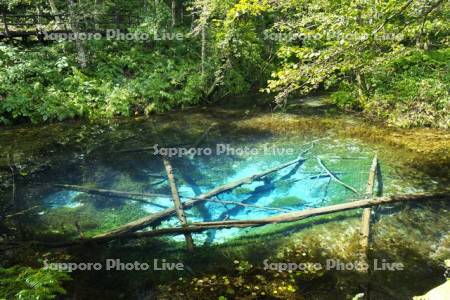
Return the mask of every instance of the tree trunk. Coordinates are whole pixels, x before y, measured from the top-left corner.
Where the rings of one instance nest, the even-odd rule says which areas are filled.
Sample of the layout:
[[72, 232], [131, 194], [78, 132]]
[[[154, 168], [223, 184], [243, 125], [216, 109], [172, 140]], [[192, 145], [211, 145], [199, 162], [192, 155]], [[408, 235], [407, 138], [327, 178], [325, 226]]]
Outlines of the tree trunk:
[[201, 28], [201, 73], [203, 78], [205, 75], [205, 69], [206, 51], [206, 31], [204, 23]]
[[319, 164], [330, 177], [337, 182], [342, 185], [347, 189], [359, 195], [360, 194], [356, 189], [345, 183], [336, 177], [333, 172], [330, 171], [323, 163], [319, 157], [317, 157], [317, 160]]
[[[186, 217], [183, 208], [176, 185], [175, 178], [173, 174], [173, 169], [171, 163], [166, 157], [162, 157], [164, 165], [168, 178], [171, 190], [173, 200], [176, 211], [177, 216], [180, 222], [182, 227], [186, 227], [188, 226]], [[194, 245], [192, 237], [190, 233], [184, 233], [186, 241], [188, 251], [192, 252], [194, 249]]]
[[192, 223], [196, 226], [215, 226], [219, 225], [224, 226], [248, 227], [250, 225], [260, 225], [289, 222], [292, 222], [315, 216], [356, 209], [396, 203], [398, 202], [413, 201], [442, 200], [448, 200], [450, 196], [448, 193], [416, 193], [412, 194], [408, 194], [386, 197], [382, 197], [371, 199], [365, 199], [334, 205], [300, 211], [296, 211], [277, 215], [263, 219], [249, 220], [234, 220], [215, 222]]
[[75, 36], [75, 42], [77, 53], [77, 59], [81, 68], [86, 68], [87, 66], [87, 57], [85, 47], [83, 41], [81, 41], [78, 37], [79, 32], [78, 27], [78, 23], [77, 25], [78, 20], [75, 19], [75, 8], [74, 10], [75, 5], [73, 1], [74, 0], [68, 0], [69, 2], [69, 14], [70, 14], [69, 18], [71, 25], [71, 29]]
[[172, 22], [172, 27], [175, 27], [176, 23], [176, 0], [172, 0], [171, 5]]
[[[365, 262], [369, 267], [363, 271], [369, 275], [371, 271], [369, 261], [369, 254], [370, 232], [370, 228], [372, 216], [372, 210], [369, 206], [369, 208], [364, 208], [361, 221], [360, 235], [361, 255], [361, 260]], [[366, 189], [366, 197], [370, 199], [373, 197], [376, 175], [378, 167], [378, 161], [377, 154], [375, 154], [372, 163], [369, 173], [368, 183]], [[366, 299], [370, 299], [370, 279], [368, 279], [365, 288], [364, 292]]]
[[62, 23], [60, 18], [59, 17], [59, 12], [54, 1], [55, 0], [48, 0], [49, 2], [50, 7], [53, 14], [54, 16], [55, 14], [55, 20], [57, 24], [56, 23], [56, 28], [59, 28], [59, 24], [60, 26]]
[[364, 77], [362, 73], [358, 70], [357, 70], [355, 75], [356, 75], [357, 88], [358, 92], [359, 99], [363, 104], [366, 100], [366, 87]]

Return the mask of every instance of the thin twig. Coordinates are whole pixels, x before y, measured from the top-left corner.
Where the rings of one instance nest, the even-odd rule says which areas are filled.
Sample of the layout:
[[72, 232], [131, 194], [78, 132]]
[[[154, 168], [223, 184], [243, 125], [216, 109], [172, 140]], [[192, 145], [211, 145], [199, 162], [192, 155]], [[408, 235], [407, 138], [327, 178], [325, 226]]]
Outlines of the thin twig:
[[35, 206], [34, 206], [30, 208], [14, 213], [9, 215], [6, 215], [5, 218], [11, 218], [21, 215], [23, 215], [38, 208], [41, 208], [41, 206], [37, 205]]
[[[14, 153], [12, 156], [12, 160], [11, 162], [10, 156], [8, 153], [8, 162], [11, 173], [12, 183], [12, 203], [15, 204], [16, 187], [15, 182], [15, 170]], [[12, 164], [10, 163], [12, 162]]]
[[342, 185], [346, 188], [350, 190], [359, 195], [361, 194], [354, 188], [347, 184], [343, 182], [334, 175], [323, 163], [319, 157], [317, 157], [317, 160], [319, 164], [330, 176], [332, 178], [337, 182]]

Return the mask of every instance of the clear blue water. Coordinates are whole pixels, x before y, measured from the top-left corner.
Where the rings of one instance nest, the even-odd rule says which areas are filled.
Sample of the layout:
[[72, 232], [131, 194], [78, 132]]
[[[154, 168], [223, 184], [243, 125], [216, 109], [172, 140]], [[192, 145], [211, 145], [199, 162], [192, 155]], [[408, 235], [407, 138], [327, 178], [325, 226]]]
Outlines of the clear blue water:
[[[302, 210], [348, 200], [357, 196], [332, 180], [316, 161], [316, 156], [320, 156], [325, 164], [341, 179], [362, 192], [365, 184], [373, 153], [372, 150], [354, 140], [328, 140], [317, 144], [306, 156], [306, 160], [273, 173], [262, 180], [258, 180], [229, 192], [218, 195], [214, 200], [235, 201], [258, 206], [279, 208], [271, 210], [239, 206], [206, 201], [205, 205], [209, 214], [200, 213], [194, 209], [186, 210], [188, 222], [216, 221], [228, 219], [242, 220], [263, 218], [273, 215], [294, 210]], [[192, 197], [208, 191], [217, 186], [244, 178], [268, 169], [296, 158], [301, 151], [297, 149], [302, 140], [298, 138], [291, 140], [272, 140], [273, 145], [295, 148], [296, 152], [289, 155], [281, 155], [261, 153], [257, 155], [221, 156], [201, 156], [191, 159], [185, 157], [175, 160], [174, 166], [179, 194], [183, 197]], [[45, 206], [51, 209], [63, 207], [81, 209], [83, 204], [76, 199], [82, 193], [70, 191], [58, 191], [47, 196], [44, 200]], [[194, 235], [197, 242], [219, 243], [238, 236], [242, 232], [248, 232], [249, 229], [223, 229]], [[127, 191], [170, 194], [167, 181], [151, 177], [143, 178], [144, 184], [140, 183], [141, 190], [134, 190], [133, 180], [125, 187]], [[146, 214], [155, 213], [173, 205], [171, 197], [151, 198], [152, 204], [139, 203], [138, 208]], [[104, 176], [103, 182], [96, 184], [101, 188], [106, 183], [111, 189], [125, 190], [120, 178], [126, 175], [110, 168], [97, 170], [97, 172], [109, 172], [112, 176]], [[162, 222], [161, 227], [169, 227], [180, 226], [176, 216]], [[162, 165], [159, 157], [151, 157], [152, 161], [157, 167]], [[141, 170], [143, 174], [155, 173], [153, 167]], [[253, 146], [262, 146], [267, 140], [263, 140], [258, 143], [252, 142]], [[180, 241], [185, 238], [181, 235], [173, 238]], [[240, 146], [251, 144], [241, 143]], [[164, 175], [162, 168], [160, 174]]]

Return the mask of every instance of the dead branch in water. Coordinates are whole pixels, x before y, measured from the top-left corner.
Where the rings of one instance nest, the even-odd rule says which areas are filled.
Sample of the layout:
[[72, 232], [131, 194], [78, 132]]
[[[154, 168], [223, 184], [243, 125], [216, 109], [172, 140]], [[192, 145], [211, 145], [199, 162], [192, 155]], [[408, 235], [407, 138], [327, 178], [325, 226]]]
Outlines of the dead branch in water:
[[[56, 184], [53, 186], [76, 191], [97, 195], [113, 197], [126, 198], [131, 200], [140, 201], [144, 203], [152, 204], [159, 207], [168, 208], [153, 202], [140, 199], [136, 199], [132, 197], [153, 198], [165, 198], [169, 199], [172, 197], [170, 195], [155, 193], [139, 193], [118, 191], [114, 190], [98, 189], [83, 187], [84, 186], [61, 184]], [[232, 201], [218, 200], [206, 198], [193, 197], [180, 195], [181, 198], [192, 200], [197, 200], [213, 202], [228, 204], [239, 206], [249, 207], [259, 209], [269, 210], [288, 211], [288, 209], [260, 206], [259, 205], [245, 204], [240, 202]]]
[[[212, 129], [213, 129], [218, 125], [214, 123], [214, 124], [210, 125], [196, 141], [192, 144], [178, 144], [169, 146], [168, 148], [182, 147], [185, 148], [197, 148], [203, 141], [208, 135]], [[129, 153], [142, 152], [155, 150], [155, 148], [153, 147], [141, 147], [143, 148], [127, 149], [118, 151], [115, 153]]]
[[[372, 208], [364, 208], [361, 220], [360, 234], [361, 256], [361, 260], [367, 263], [368, 261], [370, 237], [370, 228], [372, 216]], [[368, 181], [366, 189], [366, 198], [372, 198], [373, 196], [376, 175], [378, 167], [378, 161], [377, 154], [375, 154], [372, 163], [369, 173]], [[365, 287], [364, 294], [369, 300], [370, 291], [371, 289], [370, 280], [368, 280]], [[363, 271], [369, 275], [371, 271], [370, 264], [366, 264], [370, 267]]]
[[334, 180], [345, 187], [346, 188], [359, 195], [361, 194], [354, 188], [347, 184], [343, 182], [339, 179], [323, 164], [322, 160], [318, 157], [317, 156], [317, 160], [319, 164], [330, 176]]
[[90, 194], [94, 195], [98, 195], [106, 197], [117, 198], [123, 198], [142, 203], [154, 205], [161, 208], [167, 208], [166, 206], [160, 205], [152, 201], [146, 200], [143, 198], [170, 197], [171, 196], [165, 195], [144, 193], [128, 192], [114, 190], [91, 188], [76, 185], [60, 184], [54, 184], [53, 186], [61, 188]]
[[212, 129], [213, 129], [218, 125], [215, 123], [211, 125], [203, 132], [203, 134], [189, 147], [192, 148], [196, 148], [202, 143], [204, 139], [206, 139]]
[[[187, 227], [187, 221], [185, 213], [181, 202], [173, 173], [173, 169], [169, 159], [163, 156], [162, 158], [167, 175], [169, 183], [171, 189], [172, 197], [177, 216], [183, 228]], [[194, 245], [192, 237], [190, 233], [184, 233], [188, 250], [192, 252], [194, 249]]]
[[5, 219], [12, 218], [18, 216], [23, 215], [31, 211], [35, 210], [39, 208], [43, 208], [42, 207], [37, 205], [32, 207], [31, 207], [27, 209], [21, 211], [8, 215], [5, 216]]
[[206, 199], [206, 201], [214, 202], [222, 204], [226, 204], [240, 206], [245, 207], [258, 209], [263, 210], [273, 210], [286, 212], [291, 210], [287, 209], [272, 207], [261, 206], [257, 205], [244, 203], [240, 202], [231, 201], [221, 200], [210, 199]]
[[[361, 238], [361, 246], [363, 255], [366, 255], [369, 243], [370, 232], [371, 212], [371, 208], [365, 208], [363, 212], [360, 232]], [[375, 153], [369, 173], [368, 183], [366, 190], [366, 197], [370, 199], [373, 197], [373, 192], [374, 188], [378, 162], [377, 156]]]
[[[183, 203], [183, 207], [186, 208], [193, 206], [217, 195], [231, 190], [243, 185], [251, 183], [256, 180], [282, 169], [305, 160], [303, 156], [308, 150], [305, 150], [295, 159], [267, 170], [226, 184], [215, 188], [196, 197], [192, 200]], [[96, 236], [98, 237], [117, 236], [127, 232], [138, 230], [150, 225], [161, 221], [173, 215], [175, 212], [175, 208], [169, 208], [162, 211], [142, 218], [131, 222], [113, 230]]]
[[397, 202], [412, 201], [441, 200], [449, 199], [450, 197], [448, 193], [417, 193], [413, 194], [409, 194], [386, 197], [382, 197], [370, 199], [357, 200], [350, 202], [318, 208], [316, 208], [300, 211], [296, 211], [278, 215], [262, 219], [252, 220], [235, 220], [216, 222], [211, 222], [193, 223], [193, 225], [200, 226], [224, 225], [233, 226], [263, 225], [268, 224], [290, 222], [297, 221], [305, 218], [350, 210], [360, 208], [371, 207], [379, 205], [393, 204]]
[[55, 248], [59, 248], [85, 244], [89, 242], [102, 243], [110, 241], [117, 238], [130, 239], [156, 237], [171, 235], [200, 232], [211, 229], [221, 229], [237, 227], [237, 228], [254, 227], [270, 224], [292, 222], [297, 221], [316, 216], [346, 211], [356, 209], [409, 201], [449, 200], [450, 196], [447, 191], [442, 193], [420, 193], [400, 195], [370, 199], [365, 199], [319, 208], [315, 208], [302, 211], [297, 211], [278, 215], [262, 219], [248, 220], [230, 220], [224, 221], [195, 223], [187, 227], [166, 228], [141, 232], [124, 232], [120, 234], [111, 235], [95, 236], [91, 238], [79, 239], [67, 242], [51, 243], [33, 241], [28, 243], [33, 245]]

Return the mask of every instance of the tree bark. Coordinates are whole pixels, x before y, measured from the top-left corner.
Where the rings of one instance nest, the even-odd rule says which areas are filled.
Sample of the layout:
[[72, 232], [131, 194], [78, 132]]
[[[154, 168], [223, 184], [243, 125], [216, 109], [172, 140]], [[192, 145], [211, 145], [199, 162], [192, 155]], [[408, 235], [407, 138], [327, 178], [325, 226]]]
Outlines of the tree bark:
[[[170, 162], [167, 158], [163, 156], [163, 161], [168, 178], [171, 190], [173, 200], [177, 216], [183, 228], [188, 226], [186, 217], [183, 208], [176, 185], [175, 178], [173, 174], [173, 170], [172, 166]], [[194, 245], [192, 237], [190, 233], [184, 233], [186, 241], [188, 251], [192, 252], [194, 249]]]
[[201, 73], [203, 78], [205, 75], [205, 70], [206, 52], [206, 33], [205, 24], [203, 24], [201, 28]]
[[74, 0], [68, 0], [69, 2], [69, 15], [70, 13], [69, 19], [71, 24], [71, 29], [75, 36], [75, 43], [77, 51], [77, 59], [81, 68], [86, 68], [87, 66], [87, 57], [86, 52], [83, 41], [81, 41], [78, 37], [79, 32], [78, 27], [78, 23], [77, 25], [78, 20], [74, 19], [75, 17], [75, 11], [74, 9], [75, 5], [73, 1]]
[[192, 223], [196, 226], [237, 226], [263, 225], [277, 223], [292, 222], [311, 217], [316, 216], [338, 212], [361, 208], [371, 207], [381, 205], [392, 204], [398, 202], [413, 201], [442, 200], [448, 200], [450, 197], [449, 193], [417, 193], [413, 194], [408, 194], [386, 197], [382, 197], [371, 199], [365, 199], [334, 205], [324, 207], [292, 212], [269, 217], [264, 219], [250, 220], [234, 220], [215, 222]]
[[129, 192], [103, 189], [83, 187], [83, 186], [72, 185], [64, 184], [56, 184], [53, 186], [57, 187], [70, 190], [82, 192], [95, 195], [99, 195], [107, 197], [124, 198], [139, 202], [147, 203], [152, 204], [152, 202], [144, 199], [147, 198], [152, 198], [163, 197], [170, 198], [169, 195], [160, 194]]
[[[365, 208], [363, 211], [361, 223], [360, 234], [361, 237], [360, 246], [361, 244], [362, 258], [367, 261], [367, 254], [369, 246], [370, 232], [370, 227], [372, 211], [371, 208]], [[368, 182], [366, 190], [366, 197], [370, 199], [373, 197], [373, 193], [375, 184], [376, 174], [378, 167], [378, 159], [376, 154], [373, 159], [369, 174]]]
[[56, 23], [56, 28], [59, 28], [59, 25], [61, 25], [61, 19], [59, 17], [59, 12], [54, 1], [55, 0], [48, 0], [49, 2], [50, 7], [52, 12], [55, 16], [55, 20], [57, 24]]
[[172, 22], [172, 27], [175, 27], [176, 23], [176, 0], [172, 0], [171, 5]]
[[[106, 197], [123, 198], [154, 205], [159, 207], [168, 208], [144, 199], [149, 198], [165, 198], [169, 199], [172, 197], [170, 195], [154, 193], [144, 193], [128, 192], [112, 190], [91, 188], [87, 188], [82, 186], [62, 184], [55, 184], [54, 186], [69, 190], [78, 191], [90, 194], [97, 195], [105, 196]], [[181, 198], [193, 200], [199, 200], [218, 203], [247, 207], [258, 209], [269, 210], [287, 211], [286, 209], [270, 207], [241, 203], [242, 202], [220, 200], [197, 198], [199, 197], [187, 197], [181, 196]]]

